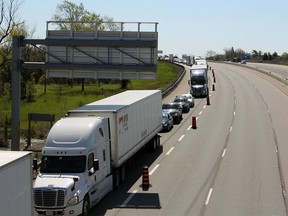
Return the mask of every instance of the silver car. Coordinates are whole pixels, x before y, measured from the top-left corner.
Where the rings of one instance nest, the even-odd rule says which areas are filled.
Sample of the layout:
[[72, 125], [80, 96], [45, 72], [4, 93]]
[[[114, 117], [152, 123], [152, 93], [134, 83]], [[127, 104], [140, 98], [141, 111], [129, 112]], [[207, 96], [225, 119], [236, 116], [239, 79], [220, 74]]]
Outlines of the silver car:
[[190, 108], [194, 107], [195, 105], [194, 96], [193, 98], [192, 94], [188, 93], [186, 94], [182, 94], [179, 96], [183, 96], [187, 97], [188, 103], [189, 101]]

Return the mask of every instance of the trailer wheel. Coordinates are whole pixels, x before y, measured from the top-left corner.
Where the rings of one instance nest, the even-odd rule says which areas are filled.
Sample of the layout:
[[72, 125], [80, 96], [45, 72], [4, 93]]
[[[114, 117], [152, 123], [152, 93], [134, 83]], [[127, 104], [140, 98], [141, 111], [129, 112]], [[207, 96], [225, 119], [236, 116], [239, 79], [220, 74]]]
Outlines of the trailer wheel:
[[119, 169], [115, 169], [113, 172], [113, 190], [117, 190], [119, 188], [120, 182], [120, 173]]
[[157, 143], [157, 150], [160, 146], [160, 136], [158, 135], [156, 135]]
[[157, 149], [157, 144], [158, 146], [157, 141], [157, 136], [155, 136], [155, 138], [154, 136], [150, 142], [150, 150], [151, 152], [155, 152]]
[[82, 216], [88, 216], [89, 210], [90, 210], [90, 206], [89, 197], [86, 195], [83, 202], [82, 212]]
[[126, 164], [125, 163], [121, 166], [120, 171], [121, 171], [120, 175], [121, 179], [120, 178], [121, 182], [119, 183], [124, 183], [126, 176]]

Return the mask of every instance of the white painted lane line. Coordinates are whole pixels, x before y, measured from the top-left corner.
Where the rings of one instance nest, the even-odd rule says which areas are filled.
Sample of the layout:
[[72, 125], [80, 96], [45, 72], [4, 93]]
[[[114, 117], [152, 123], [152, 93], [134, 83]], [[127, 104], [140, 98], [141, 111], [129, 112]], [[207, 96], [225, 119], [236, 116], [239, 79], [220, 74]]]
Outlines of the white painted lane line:
[[190, 125], [187, 129], [187, 131], [191, 129], [191, 127]]
[[229, 130], [230, 133], [232, 130], [232, 125]]
[[174, 147], [169, 148], [171, 149], [165, 154], [168, 155], [173, 151]]
[[223, 151], [222, 155], [222, 159], [224, 157], [226, 152], [226, 147]]
[[186, 135], [182, 135], [178, 140], [180, 142], [185, 136]]
[[133, 191], [132, 192], [128, 197], [123, 203], [120, 207], [123, 208], [126, 206], [133, 197], [138, 191], [137, 189]]
[[199, 114], [200, 116], [202, 113], [202, 111], [200, 111]]
[[210, 188], [208, 195], [206, 199], [205, 205], [208, 205], [212, 194], [213, 188]]
[[207, 105], [205, 105], [204, 104], [203, 109], [205, 109]]
[[235, 117], [236, 113], [235, 110], [233, 114]]
[[149, 173], [149, 175], [152, 175], [160, 165], [161, 164], [159, 164], [155, 165], [155, 166]]

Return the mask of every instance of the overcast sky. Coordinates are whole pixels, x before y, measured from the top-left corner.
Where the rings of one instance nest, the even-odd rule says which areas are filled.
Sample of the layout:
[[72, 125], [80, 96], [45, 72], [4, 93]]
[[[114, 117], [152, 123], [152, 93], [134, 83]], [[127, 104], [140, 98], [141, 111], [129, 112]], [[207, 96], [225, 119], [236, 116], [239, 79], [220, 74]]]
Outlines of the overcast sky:
[[[228, 48], [241, 49], [248, 53], [254, 50], [271, 53], [276, 52], [280, 55], [288, 50], [288, 0], [185, 0], [179, 1], [165, 0], [144, 0], [140, 1], [130, 0], [69, 0], [78, 5], [82, 2], [86, 10], [105, 16], [110, 16], [114, 21], [127, 22], [158, 22], [158, 49], [163, 51], [164, 54], [189, 54], [205, 56], [206, 52], [211, 50], [221, 54]], [[19, 11], [19, 18], [25, 21], [29, 29], [37, 28], [33, 38], [45, 38], [46, 22], [50, 20], [55, 13], [57, 5], [64, 1], [58, 0], [23, 0], [24, 2]]]

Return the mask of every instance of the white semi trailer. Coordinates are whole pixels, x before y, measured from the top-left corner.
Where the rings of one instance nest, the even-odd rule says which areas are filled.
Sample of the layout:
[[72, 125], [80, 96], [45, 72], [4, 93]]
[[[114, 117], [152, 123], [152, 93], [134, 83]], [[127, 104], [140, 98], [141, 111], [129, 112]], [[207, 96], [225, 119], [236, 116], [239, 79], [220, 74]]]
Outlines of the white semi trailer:
[[0, 192], [1, 190], [0, 199], [0, 215], [7, 216], [29, 216], [33, 215], [33, 206], [32, 191], [33, 189], [32, 185], [33, 181], [32, 172], [32, 156], [30, 152], [16, 151], [0, 151]]
[[160, 90], [138, 90], [134, 91], [127, 91], [83, 106], [75, 109], [68, 112], [68, 117], [61, 119], [53, 126], [48, 135], [46, 142], [42, 151], [42, 156], [40, 172], [35, 181], [34, 188], [35, 209], [38, 214], [43, 215], [53, 215], [57, 214], [66, 215], [87, 215], [90, 208], [109, 192], [118, 187], [120, 183], [125, 180], [126, 171], [126, 167], [132, 157], [140, 149], [145, 146], [152, 150], [156, 150], [160, 143], [160, 139], [158, 133], [162, 128], [162, 96]]

